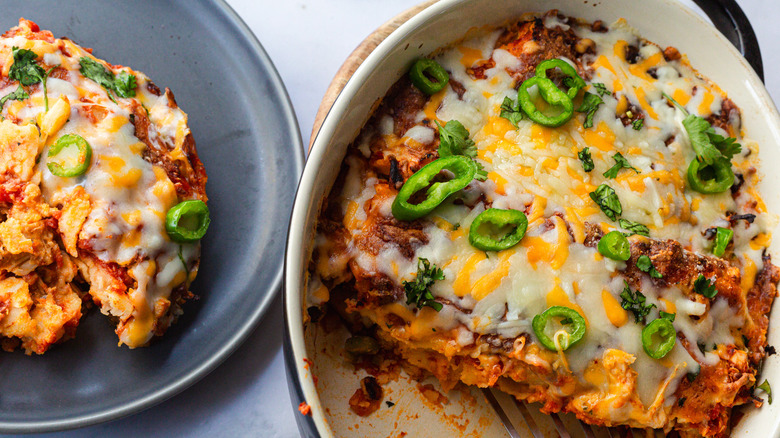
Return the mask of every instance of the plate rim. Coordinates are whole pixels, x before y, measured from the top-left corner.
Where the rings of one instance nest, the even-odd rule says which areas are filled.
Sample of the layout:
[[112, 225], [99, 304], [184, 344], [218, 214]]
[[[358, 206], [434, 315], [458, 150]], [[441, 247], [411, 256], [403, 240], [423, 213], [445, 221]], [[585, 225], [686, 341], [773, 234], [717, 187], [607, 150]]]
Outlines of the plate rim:
[[[268, 287], [269, 292], [264, 296], [250, 317], [245, 320], [238, 331], [206, 360], [158, 389], [152, 391], [144, 396], [109, 409], [98, 409], [93, 412], [63, 419], [28, 421], [0, 421], [0, 433], [39, 433], [71, 430], [107, 422], [135, 414], [161, 403], [180, 393], [202, 379], [218, 367], [242, 345], [257, 326], [275, 298], [281, 292], [284, 268], [284, 259], [282, 259]], [[272, 88], [280, 96], [283, 106], [276, 110], [286, 126], [291, 132], [291, 160], [300, 180], [305, 161], [305, 152], [299, 125], [289, 94], [276, 67], [257, 37], [245, 22], [225, 0], [200, 0], [212, 4], [217, 11], [222, 13], [229, 24], [237, 31], [236, 36], [244, 39], [251, 51], [250, 55], [266, 68], [269, 74], [267, 78]], [[285, 219], [289, 227], [289, 216]]]

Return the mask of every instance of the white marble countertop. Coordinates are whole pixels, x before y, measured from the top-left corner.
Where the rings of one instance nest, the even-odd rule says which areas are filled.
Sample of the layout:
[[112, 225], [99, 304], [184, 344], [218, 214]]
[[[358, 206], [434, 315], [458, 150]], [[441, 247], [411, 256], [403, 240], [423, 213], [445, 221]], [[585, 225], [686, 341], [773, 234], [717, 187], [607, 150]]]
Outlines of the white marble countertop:
[[[277, 297], [255, 331], [239, 349], [210, 375], [175, 397], [141, 413], [109, 423], [73, 431], [44, 435], [54, 437], [137, 437], [141, 436], [218, 437], [261, 436], [266, 438], [298, 436], [289, 396], [282, 353], [283, 325], [281, 298]], [[297, 115], [304, 144], [308, 144], [314, 117], [325, 90], [344, 59], [370, 32], [395, 15], [422, 0], [227, 0], [254, 32], [274, 62], [288, 90]], [[780, 15], [775, 0], [738, 0], [756, 30], [762, 52], [768, 89], [776, 101], [780, 103], [780, 27], [777, 22]]]

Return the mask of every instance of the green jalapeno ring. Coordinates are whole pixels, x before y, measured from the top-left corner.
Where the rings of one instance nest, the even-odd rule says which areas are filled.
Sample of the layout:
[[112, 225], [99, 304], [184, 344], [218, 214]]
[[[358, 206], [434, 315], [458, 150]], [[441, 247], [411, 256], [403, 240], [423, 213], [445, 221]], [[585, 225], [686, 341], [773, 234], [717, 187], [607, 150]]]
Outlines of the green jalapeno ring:
[[[484, 211], [477, 216], [472, 223], [469, 230], [469, 241], [471, 245], [478, 249], [485, 251], [498, 251], [508, 249], [519, 243], [524, 236], [528, 223], [526, 215], [522, 211], [507, 209], [503, 209], [491, 208]], [[497, 240], [491, 236], [480, 233], [479, 228], [485, 223], [489, 223], [499, 228], [511, 225], [515, 227]]]
[[732, 170], [730, 161], [723, 159], [716, 160], [710, 165], [695, 159], [690, 162], [687, 172], [687, 179], [690, 186], [695, 191], [706, 194], [720, 193], [730, 189], [734, 182], [734, 175]]
[[[558, 127], [566, 123], [572, 118], [574, 110], [572, 99], [567, 94], [562, 91], [549, 79], [536, 76], [523, 82], [518, 90], [518, 100], [522, 109], [531, 120], [541, 125], [549, 127]], [[528, 89], [535, 85], [538, 87], [542, 98], [553, 107], [557, 107], [561, 109], [561, 113], [555, 116], [547, 116], [540, 111], [531, 100]]]
[[[409, 76], [414, 86], [427, 95], [432, 95], [442, 90], [447, 84], [449, 80], [449, 75], [443, 67], [434, 60], [424, 58], [416, 61], [411, 68], [409, 72]], [[435, 81], [431, 80], [428, 76], [432, 77]]]
[[[57, 139], [55, 143], [50, 148], [47, 155], [47, 167], [53, 175], [61, 177], [73, 177], [82, 175], [87, 171], [90, 165], [92, 153], [91, 147], [87, 141], [82, 137], [76, 134], [65, 134]], [[72, 148], [76, 148], [77, 154], [75, 163], [65, 163], [68, 157], [73, 152]], [[59, 162], [57, 159], [59, 154]]]
[[[575, 310], [564, 306], [552, 306], [542, 313], [535, 316], [532, 321], [532, 327], [537, 337], [542, 345], [549, 350], [556, 351], [565, 351], [580, 341], [584, 336], [586, 332], [586, 323], [584, 318]], [[551, 319], [557, 317], [571, 322], [565, 326], [571, 325], [574, 328], [570, 331], [562, 329], [557, 331], [555, 335], [551, 338], [546, 332], [547, 326]]]
[[[676, 331], [671, 321], [665, 318], [659, 318], [648, 324], [642, 331], [641, 337], [644, 350], [651, 357], [655, 359], [662, 359], [672, 350], [676, 343]], [[660, 342], [653, 338], [660, 338]]]
[[[573, 100], [577, 95], [580, 89], [584, 88], [586, 85], [585, 81], [580, 77], [575, 68], [565, 61], [560, 59], [549, 59], [540, 63], [536, 68], [535, 75], [541, 78], [547, 78], [546, 72], [551, 69], [558, 68], [569, 78], [571, 79], [570, 86], [566, 93], [569, 98]], [[540, 92], [546, 101], [547, 99], [546, 94], [547, 90], [540, 88]]]
[[613, 260], [622, 261], [627, 261], [630, 257], [630, 243], [624, 234], [618, 231], [612, 231], [603, 236], [598, 242], [597, 247], [599, 253]]
[[[477, 170], [477, 164], [468, 156], [456, 155], [438, 159], [427, 164], [410, 177], [406, 181], [399, 191], [392, 205], [392, 214], [397, 220], [411, 221], [427, 215], [454, 193], [464, 188], [473, 180]], [[448, 170], [455, 175], [454, 179], [444, 182], [430, 183], [442, 170]], [[426, 199], [416, 205], [408, 202], [412, 195], [430, 185], [426, 192]]]
[[181, 243], [192, 242], [199, 240], [204, 236], [210, 224], [210, 219], [209, 210], [206, 204], [200, 200], [188, 200], [180, 203], [169, 209], [166, 215], [166, 230], [171, 240]]

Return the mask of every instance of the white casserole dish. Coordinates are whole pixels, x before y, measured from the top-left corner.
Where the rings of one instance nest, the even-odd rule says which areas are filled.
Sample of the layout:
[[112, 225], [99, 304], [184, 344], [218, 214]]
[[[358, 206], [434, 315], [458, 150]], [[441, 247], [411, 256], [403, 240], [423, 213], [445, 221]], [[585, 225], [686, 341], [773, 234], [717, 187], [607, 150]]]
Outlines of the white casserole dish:
[[[380, 415], [381, 410], [365, 419], [351, 413], [346, 403], [361, 378], [338, 355], [339, 334], [323, 334], [314, 327], [303, 327], [303, 295], [316, 220], [322, 200], [327, 195], [338, 172], [347, 147], [370, 116], [375, 104], [395, 81], [405, 74], [413, 61], [462, 37], [468, 29], [486, 25], [499, 25], [524, 13], [558, 9], [566, 15], [591, 21], [600, 19], [608, 24], [622, 17], [645, 38], [662, 46], [672, 45], [687, 55], [695, 68], [720, 86], [742, 110], [744, 131], [760, 145], [763, 177], [760, 188], [770, 212], [780, 213], [780, 172], [771, 172], [771, 165], [780, 163], [780, 115], [757, 75], [730, 42], [696, 13], [673, 0], [645, 0], [639, 3], [620, 0], [602, 0], [598, 3], [561, 0], [442, 0], [411, 19], [394, 32], [369, 55], [347, 84], [327, 116], [312, 147], [299, 187], [290, 224], [285, 275], [285, 307], [289, 347], [286, 354], [294, 399], [301, 397], [311, 408], [311, 417], [301, 417], [302, 433], [323, 436], [362, 436], [370, 429], [370, 436], [395, 436], [402, 431], [414, 436], [453, 436], [453, 432], [463, 435], [500, 436], [505, 432], [478, 392], [472, 401], [468, 395], [449, 394], [451, 401], [445, 408], [435, 408], [420, 396], [414, 384], [401, 379], [389, 388], [393, 400], [404, 400], [395, 412]], [[760, 409], [745, 409], [746, 414], [733, 431], [733, 436], [780, 436], [780, 406], [766, 404]], [[762, 378], [780, 382], [780, 358], [772, 355], [766, 360]], [[778, 345], [780, 315], [775, 311], [770, 320], [769, 345]], [[778, 255], [778, 243], [773, 243], [770, 253]]]

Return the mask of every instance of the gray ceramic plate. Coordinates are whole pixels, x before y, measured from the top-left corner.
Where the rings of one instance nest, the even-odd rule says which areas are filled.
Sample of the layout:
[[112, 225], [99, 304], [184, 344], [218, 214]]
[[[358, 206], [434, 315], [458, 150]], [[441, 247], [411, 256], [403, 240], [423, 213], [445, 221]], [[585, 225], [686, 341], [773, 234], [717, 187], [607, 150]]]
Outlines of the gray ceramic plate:
[[303, 160], [303, 150], [294, 114], [282, 83], [269, 58], [250, 31], [225, 3], [219, 0], [185, 1], [24, 1], [4, 1], [0, 29], [9, 29], [21, 16], [34, 21], [58, 37], [65, 36], [86, 47], [92, 47], [96, 56], [143, 71], [161, 87], [171, 87], [180, 106], [187, 112], [198, 150], [209, 176], [207, 187], [212, 224], [203, 244], [201, 271], [193, 287], [200, 300], [186, 304], [184, 315], [163, 338], [147, 348], [132, 350], [119, 347], [108, 319], [94, 312], [83, 319], [75, 339], [56, 346], [41, 357], [28, 357], [21, 353], [0, 353], [0, 432], [44, 431], [77, 427], [109, 420], [147, 408], [179, 392], [211, 371], [244, 340], [266, 309], [279, 286], [289, 213]]

